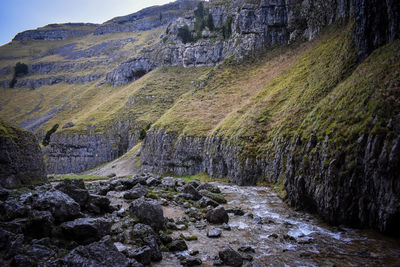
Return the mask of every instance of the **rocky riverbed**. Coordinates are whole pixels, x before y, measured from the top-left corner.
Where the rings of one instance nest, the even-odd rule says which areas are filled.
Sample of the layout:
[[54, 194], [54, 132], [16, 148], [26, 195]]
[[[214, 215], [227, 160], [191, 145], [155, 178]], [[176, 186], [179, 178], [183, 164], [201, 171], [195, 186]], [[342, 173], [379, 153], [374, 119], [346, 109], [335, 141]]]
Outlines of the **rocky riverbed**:
[[400, 265], [400, 242], [372, 232], [327, 226], [311, 215], [292, 210], [266, 187], [243, 187], [222, 183], [202, 183], [196, 180], [187, 183], [181, 179], [144, 174], [126, 178], [114, 178], [104, 181], [85, 182], [81, 180], [65, 180], [30, 188], [12, 190], [0, 189], [0, 266], [178, 266], [211, 265], [244, 266], [367, 266]]

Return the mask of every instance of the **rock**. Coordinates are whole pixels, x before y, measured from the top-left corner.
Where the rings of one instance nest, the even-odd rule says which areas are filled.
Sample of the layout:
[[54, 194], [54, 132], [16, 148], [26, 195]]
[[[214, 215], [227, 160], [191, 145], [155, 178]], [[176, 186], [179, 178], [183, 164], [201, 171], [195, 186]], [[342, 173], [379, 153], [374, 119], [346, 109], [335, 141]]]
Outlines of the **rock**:
[[198, 191], [202, 190], [206, 190], [213, 193], [219, 193], [217, 194], [221, 193], [220, 189], [216, 186], [209, 183], [204, 183], [200, 185], [196, 188]]
[[41, 150], [35, 136], [31, 133], [19, 127], [0, 119], [0, 186], [7, 188], [16, 188], [22, 186], [26, 186], [39, 183], [43, 183], [47, 181], [46, 172]]
[[202, 265], [202, 261], [201, 259], [189, 256], [186, 257], [182, 260], [179, 262], [184, 266], [195, 266]]
[[133, 258], [139, 262], [144, 265], [150, 265], [152, 257], [152, 254], [151, 249], [149, 246], [145, 246], [137, 249], [131, 249], [126, 252], [128, 253], [126, 253], [129, 258]]
[[198, 191], [191, 185], [190, 184], [186, 184], [183, 189], [183, 192], [187, 194], [190, 194], [191, 195], [193, 200], [197, 200], [196, 201], [201, 199], [202, 197]]
[[0, 186], [0, 201], [5, 201], [7, 200], [9, 195], [9, 191], [5, 189]]
[[27, 256], [25, 255], [18, 255], [14, 256], [11, 262], [11, 266], [20, 267], [33, 267], [37, 266], [37, 263], [36, 263], [31, 259]]
[[141, 198], [132, 202], [129, 208], [130, 214], [133, 217], [137, 217], [140, 221], [153, 227], [156, 229], [163, 229], [164, 225], [165, 219], [163, 215], [163, 211], [161, 206], [158, 202], [151, 200]]
[[184, 240], [180, 239], [176, 239], [167, 245], [167, 246], [170, 252], [183, 251], [187, 250], [188, 248]]
[[54, 219], [52, 215], [49, 211], [41, 211], [33, 210], [30, 214], [28, 219], [23, 223], [21, 222], [22, 226], [23, 225], [22, 229], [26, 237], [27, 236], [33, 237], [36, 238], [40, 238], [48, 236], [51, 236], [53, 226], [54, 222]]
[[187, 241], [191, 241], [198, 240], [198, 237], [194, 235], [189, 234], [189, 233], [184, 232], [180, 234], [180, 237]]
[[[119, 252], [112, 242], [110, 237], [104, 237], [101, 241], [95, 242], [85, 246], [80, 246], [74, 249], [69, 253], [65, 256], [56, 262], [57, 265], [62, 266], [104, 266], [127, 267], [131, 262], [123, 254]], [[139, 266], [137, 262], [135, 266]]]
[[201, 208], [205, 208], [209, 206], [216, 207], [220, 204], [216, 202], [207, 197], [202, 197], [198, 202]]
[[253, 247], [249, 246], [243, 246], [238, 249], [239, 252], [250, 253], [255, 253], [255, 249]]
[[89, 200], [87, 204], [87, 209], [91, 212], [95, 214], [103, 214], [108, 212], [112, 212], [112, 208], [110, 205], [110, 201], [107, 197], [98, 195], [89, 195]]
[[207, 233], [207, 237], [212, 238], [216, 238], [220, 237], [222, 233], [221, 229], [217, 228], [212, 228], [208, 230]]
[[81, 216], [79, 204], [72, 199], [72, 198], [60, 191], [48, 191], [33, 199], [32, 207], [38, 210], [46, 210], [50, 211], [54, 218], [56, 223], [60, 223], [69, 220], [77, 218]]
[[75, 126], [74, 124], [75, 123], [70, 122], [66, 123], [66, 124], [62, 126], [62, 130], [63, 129], [71, 128]]
[[224, 264], [230, 266], [242, 266], [243, 262], [243, 259], [241, 255], [230, 247], [228, 247], [219, 252], [219, 256], [223, 263]]
[[56, 189], [66, 194], [76, 201], [82, 208], [85, 206], [89, 198], [89, 193], [84, 184], [83, 179], [67, 179], [62, 181], [54, 187]]
[[162, 183], [161, 182], [160, 180], [153, 177], [151, 177], [146, 180], [146, 184], [149, 186], [156, 186]]
[[167, 188], [171, 188], [175, 190], [175, 188], [177, 184], [177, 182], [175, 178], [171, 177], [164, 177], [162, 180], [161, 184], [162, 186]]
[[239, 208], [231, 208], [233, 209], [229, 209], [228, 208], [227, 213], [232, 213], [237, 216], [242, 216], [246, 213], [244, 211]]
[[34, 262], [41, 263], [49, 262], [48, 261], [56, 256], [56, 251], [53, 250], [46, 246], [38, 244], [34, 244], [32, 245], [27, 247], [27, 248], [24, 253], [25, 255], [34, 260]]
[[28, 206], [19, 201], [11, 199], [2, 203], [2, 205], [0, 205], [0, 217], [1, 221], [10, 221], [16, 218], [20, 218], [27, 217], [31, 209], [30, 206]]
[[199, 192], [202, 196], [207, 197], [215, 201], [220, 204], [224, 204], [227, 203], [227, 202], [223, 196], [213, 193], [212, 193], [207, 190], [200, 190]]
[[222, 206], [221, 206], [218, 207], [207, 211], [206, 216], [207, 221], [214, 224], [219, 224], [228, 223], [229, 221], [229, 217], [225, 210]]
[[103, 237], [110, 234], [111, 228], [112, 223], [110, 221], [103, 218], [80, 218], [73, 221], [67, 222], [64, 223], [60, 226], [64, 234], [67, 239], [71, 239], [81, 244], [88, 244], [95, 241], [99, 241]]
[[165, 245], [172, 242], [172, 240], [173, 240], [171, 236], [164, 234], [160, 234], [160, 238], [161, 242]]
[[191, 181], [189, 183], [187, 183], [191, 185], [198, 190], [200, 189], [197, 189], [201, 184], [201, 182], [197, 179]]
[[138, 242], [143, 245], [151, 248], [151, 259], [154, 261], [158, 261], [162, 260], [162, 254], [160, 250], [156, 236], [153, 230], [150, 226], [142, 224], [141, 225], [140, 223], [135, 225], [133, 229], [133, 233], [134, 237], [136, 240], [135, 245]]
[[137, 184], [130, 190], [125, 193], [124, 196], [125, 199], [137, 199], [146, 196], [148, 192], [149, 191], [142, 186], [143, 185]]

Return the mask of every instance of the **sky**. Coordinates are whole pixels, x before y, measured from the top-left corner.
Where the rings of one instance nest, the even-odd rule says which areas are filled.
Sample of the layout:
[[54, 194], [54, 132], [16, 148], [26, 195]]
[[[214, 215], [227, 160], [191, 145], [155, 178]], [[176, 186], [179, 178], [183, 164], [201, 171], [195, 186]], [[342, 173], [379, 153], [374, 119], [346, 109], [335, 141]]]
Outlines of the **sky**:
[[174, 0], [0, 0], [0, 45], [6, 44], [12, 40], [17, 33], [54, 23], [80, 22], [93, 23], [102, 23], [115, 17], [130, 14], [149, 6], [166, 4]]

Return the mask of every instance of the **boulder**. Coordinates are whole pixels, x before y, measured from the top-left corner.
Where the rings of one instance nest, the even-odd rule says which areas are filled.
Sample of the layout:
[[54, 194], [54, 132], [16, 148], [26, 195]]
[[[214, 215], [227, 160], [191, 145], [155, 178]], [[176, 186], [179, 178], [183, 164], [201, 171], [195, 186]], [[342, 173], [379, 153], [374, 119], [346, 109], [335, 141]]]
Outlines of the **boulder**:
[[201, 199], [202, 197], [198, 191], [191, 185], [190, 184], [186, 184], [183, 188], [183, 193], [189, 194], [191, 195], [193, 200], [197, 200], [196, 201]]
[[243, 262], [243, 259], [241, 255], [230, 247], [228, 247], [219, 252], [219, 256], [222, 261], [224, 265], [233, 266], [237, 267], [242, 266]]
[[24, 234], [31, 237], [38, 238], [46, 237], [51, 235], [52, 229], [54, 225], [54, 219], [52, 215], [49, 211], [41, 211], [33, 210], [27, 219], [24, 223], [21, 223]]
[[103, 214], [107, 212], [112, 212], [113, 209], [112, 208], [110, 205], [110, 201], [107, 197], [98, 195], [89, 195], [89, 200], [87, 204], [87, 210], [95, 214]]
[[209, 183], [204, 183], [200, 185], [196, 188], [198, 191], [202, 190], [206, 190], [213, 193], [221, 193], [220, 188], [219, 190], [218, 186], [213, 185]]
[[226, 199], [222, 196], [215, 193], [211, 193], [210, 191], [206, 190], [202, 189], [204, 190], [199, 190], [199, 192], [202, 196], [207, 197], [219, 203], [220, 204], [225, 204], [227, 203]]
[[162, 255], [161, 251], [159, 247], [158, 240], [156, 237], [156, 235], [151, 227], [147, 225], [138, 223], [134, 227], [132, 232], [135, 240], [135, 244], [141, 244], [141, 245], [150, 247], [151, 251], [151, 259], [154, 261], [158, 261], [162, 260]]
[[48, 191], [33, 199], [32, 203], [32, 207], [38, 210], [46, 210], [50, 211], [54, 218], [56, 223], [59, 223], [78, 218], [81, 214], [80, 212], [80, 208], [79, 204], [70, 197], [64, 193], [60, 191]]
[[218, 207], [207, 211], [206, 216], [207, 221], [214, 224], [219, 224], [228, 223], [229, 221], [229, 217], [227, 213], [223, 207], [221, 206]]
[[148, 246], [142, 246], [144, 247], [139, 247], [141, 248], [127, 250], [127, 252], [126, 253], [129, 258], [133, 258], [139, 262], [144, 265], [150, 265], [152, 257], [152, 249]]
[[170, 252], [184, 251], [188, 249], [188, 248], [185, 241], [182, 239], [176, 239], [167, 245], [167, 246]]
[[67, 179], [62, 181], [54, 187], [56, 189], [66, 194], [76, 201], [81, 207], [85, 206], [89, 198], [89, 193], [87, 189], [85, 187], [84, 183], [82, 179]]
[[202, 197], [198, 202], [201, 208], [205, 208], [209, 206], [215, 207], [219, 206], [219, 204], [213, 200], [209, 199], [211, 198], [206, 197]]
[[7, 188], [15, 188], [45, 182], [47, 181], [45, 164], [44, 163], [41, 150], [36, 138], [32, 133], [10, 123], [0, 119], [0, 186]]
[[148, 192], [149, 191], [140, 184], [137, 184], [130, 190], [125, 193], [123, 197], [126, 199], [137, 199], [146, 196], [146, 195]]
[[161, 185], [166, 188], [170, 188], [175, 189], [175, 188], [177, 184], [177, 182], [175, 178], [171, 177], [164, 177], [162, 180]]
[[207, 237], [212, 238], [217, 238], [221, 236], [222, 232], [220, 228], [211, 228], [213, 229], [209, 229], [207, 232]]
[[121, 253], [117, 249], [111, 240], [112, 239], [108, 236], [99, 241], [92, 243], [88, 245], [84, 246], [79, 246], [66, 255], [61, 259], [57, 261], [55, 265], [62, 266], [110, 266], [117, 267], [138, 266], [142, 266], [133, 259], [128, 259]]
[[137, 217], [141, 222], [149, 225], [157, 229], [164, 229], [164, 223], [165, 219], [163, 215], [163, 211], [161, 205], [157, 201], [145, 199], [146, 198], [141, 198], [132, 202], [129, 209], [131, 217]]
[[190, 256], [186, 256], [185, 258], [180, 261], [180, 263], [184, 266], [198, 266], [202, 264], [202, 260], [198, 258]]
[[61, 228], [64, 234], [67, 239], [71, 239], [81, 244], [88, 244], [95, 241], [99, 241], [103, 236], [110, 234], [111, 228], [112, 223], [110, 221], [103, 218], [79, 218], [79, 219], [61, 224]]

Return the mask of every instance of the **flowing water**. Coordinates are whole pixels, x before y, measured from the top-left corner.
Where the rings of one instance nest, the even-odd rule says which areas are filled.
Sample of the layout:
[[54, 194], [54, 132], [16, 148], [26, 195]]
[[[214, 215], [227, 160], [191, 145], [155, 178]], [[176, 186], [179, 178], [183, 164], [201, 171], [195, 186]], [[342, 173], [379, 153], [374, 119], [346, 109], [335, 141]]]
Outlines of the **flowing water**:
[[[225, 195], [228, 203], [223, 206], [227, 209], [237, 206], [247, 213], [243, 217], [230, 214], [229, 223], [231, 231], [223, 230], [220, 238], [212, 239], [207, 237], [207, 229], [215, 227], [204, 222], [191, 224], [187, 230], [173, 232], [176, 238], [182, 233], [198, 236], [198, 240], [187, 242], [189, 250], [180, 254], [187, 255], [190, 251], [199, 250], [197, 257], [202, 258], [203, 266], [212, 266], [214, 256], [218, 255], [218, 251], [229, 245], [236, 250], [240, 247], [249, 246], [255, 248], [255, 253], [249, 253], [253, 258], [252, 262], [245, 262], [245, 266], [400, 266], [400, 240], [393, 239], [379, 234], [373, 231], [357, 230], [347, 228], [331, 227], [323, 223], [315, 216], [305, 213], [295, 211], [289, 207], [269, 189], [264, 187], [240, 187], [233, 185], [217, 184]], [[163, 261], [154, 266], [179, 266], [178, 254], [174, 255], [165, 253]]]

